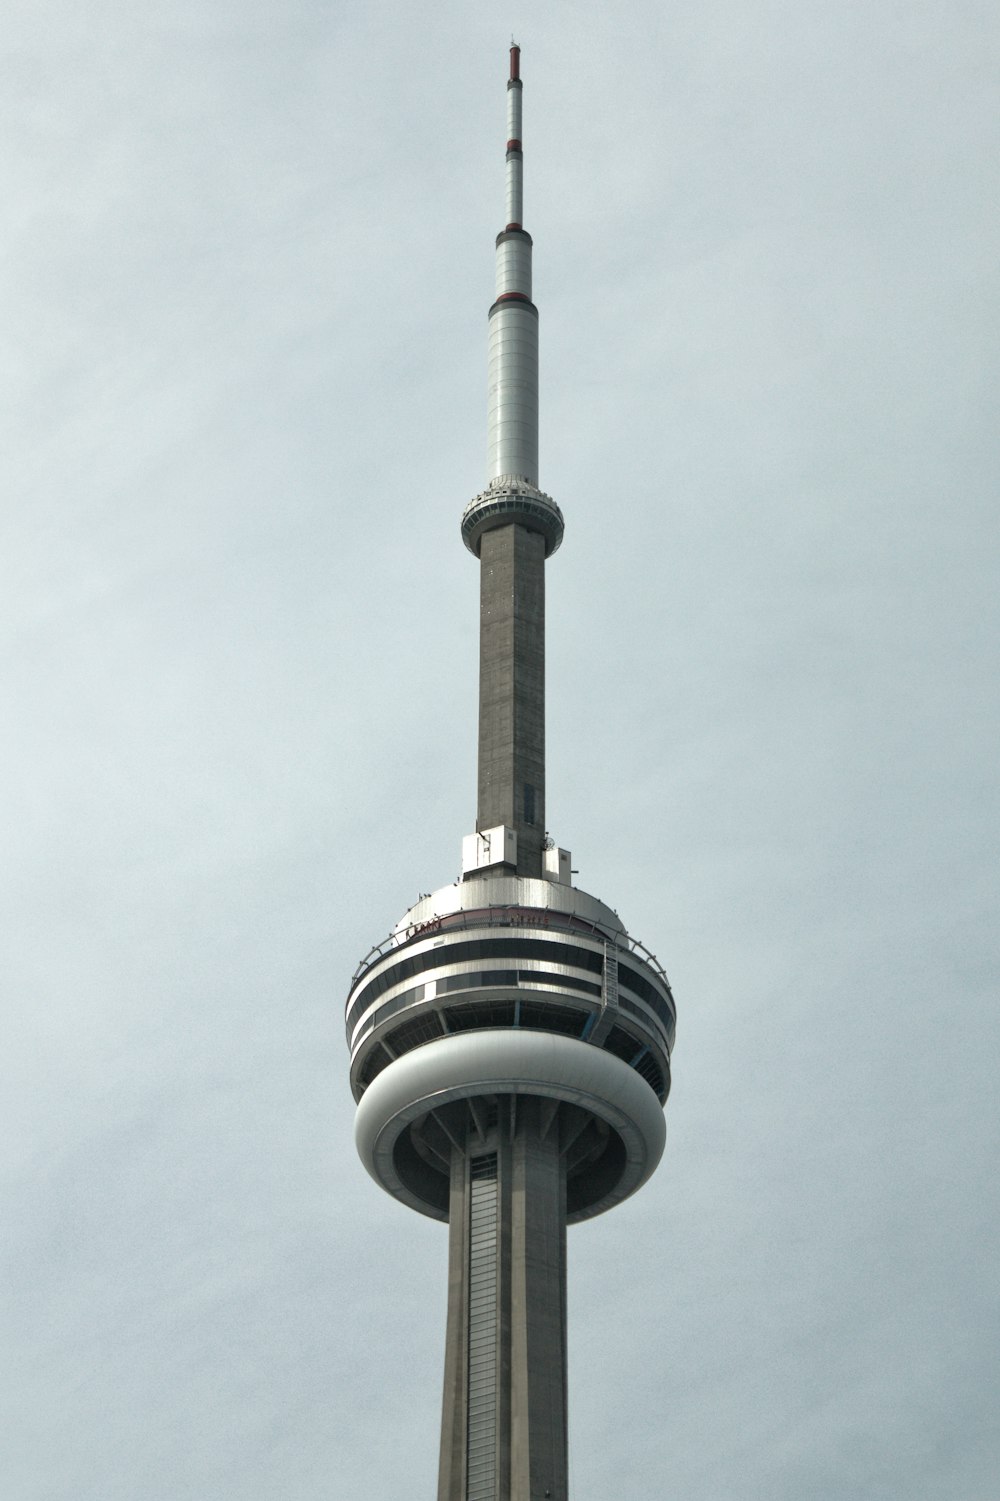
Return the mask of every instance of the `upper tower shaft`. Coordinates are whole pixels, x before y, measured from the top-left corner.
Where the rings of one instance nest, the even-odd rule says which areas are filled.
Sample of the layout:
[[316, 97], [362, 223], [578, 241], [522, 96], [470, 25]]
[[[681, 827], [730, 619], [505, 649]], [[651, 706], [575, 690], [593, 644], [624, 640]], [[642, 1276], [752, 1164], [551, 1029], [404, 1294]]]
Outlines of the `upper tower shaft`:
[[564, 526], [559, 508], [538, 489], [538, 312], [532, 300], [532, 239], [523, 226], [522, 86], [519, 47], [511, 47], [506, 120], [506, 222], [496, 240], [496, 296], [489, 313], [488, 398], [488, 489], [467, 506], [461, 526], [466, 543], [481, 559], [480, 697], [477, 832], [503, 829], [498, 848], [473, 861], [472, 875], [501, 863], [526, 876], [542, 876], [545, 829], [544, 666], [544, 561], [560, 543]]

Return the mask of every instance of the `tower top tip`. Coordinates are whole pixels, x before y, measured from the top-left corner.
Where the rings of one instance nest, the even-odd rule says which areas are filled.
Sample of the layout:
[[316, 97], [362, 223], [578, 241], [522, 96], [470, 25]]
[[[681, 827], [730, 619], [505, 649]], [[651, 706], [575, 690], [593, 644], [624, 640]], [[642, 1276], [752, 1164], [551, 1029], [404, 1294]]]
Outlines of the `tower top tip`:
[[510, 49], [510, 72], [509, 76], [511, 81], [517, 81], [520, 77], [520, 47], [512, 38]]

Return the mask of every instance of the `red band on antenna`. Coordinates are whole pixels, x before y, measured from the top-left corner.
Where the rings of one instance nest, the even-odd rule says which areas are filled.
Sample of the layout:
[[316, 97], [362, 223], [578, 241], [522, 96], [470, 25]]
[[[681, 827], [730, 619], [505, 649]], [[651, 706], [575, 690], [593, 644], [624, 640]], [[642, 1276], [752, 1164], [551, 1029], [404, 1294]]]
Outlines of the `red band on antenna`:
[[510, 49], [510, 81], [518, 81], [520, 76], [519, 71], [520, 47], [514, 43]]

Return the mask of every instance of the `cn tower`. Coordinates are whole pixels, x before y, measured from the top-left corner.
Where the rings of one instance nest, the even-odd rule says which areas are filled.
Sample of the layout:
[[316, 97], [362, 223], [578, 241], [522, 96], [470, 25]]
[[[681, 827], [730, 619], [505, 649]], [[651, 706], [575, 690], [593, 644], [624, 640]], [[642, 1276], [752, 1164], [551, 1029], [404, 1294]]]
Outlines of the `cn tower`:
[[417, 902], [356, 970], [345, 1009], [351, 1086], [357, 1105], [355, 1140], [365, 1168], [386, 1191], [413, 1209], [449, 1224], [448, 1304], [438, 1501], [567, 1501], [566, 1227], [616, 1206], [648, 1181], [663, 1151], [676, 1009], [666, 975], [652, 953], [626, 931], [615, 910], [572, 885], [570, 855], [546, 835], [544, 703], [544, 583], [546, 562], [563, 540], [560, 507], [538, 487], [538, 313], [531, 296], [532, 239], [523, 226], [522, 88], [519, 47], [513, 45], [507, 84], [506, 215], [496, 242], [496, 294], [489, 312], [487, 487], [464, 507], [462, 541], [480, 564], [481, 584], [477, 828], [463, 840], [461, 878]]

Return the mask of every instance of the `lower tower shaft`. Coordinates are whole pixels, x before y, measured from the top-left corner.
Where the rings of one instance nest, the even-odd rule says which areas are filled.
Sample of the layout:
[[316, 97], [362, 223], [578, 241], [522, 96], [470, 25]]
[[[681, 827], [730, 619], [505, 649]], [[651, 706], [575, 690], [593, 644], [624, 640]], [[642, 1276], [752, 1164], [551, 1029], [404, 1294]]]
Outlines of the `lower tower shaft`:
[[464, 1145], [456, 1142], [451, 1153], [449, 1295], [438, 1501], [565, 1501], [567, 1494], [566, 1329], [566, 1145], [577, 1126], [549, 1101], [509, 1096], [495, 1103], [488, 1123], [486, 1102], [476, 1102], [481, 1124], [471, 1123]]

